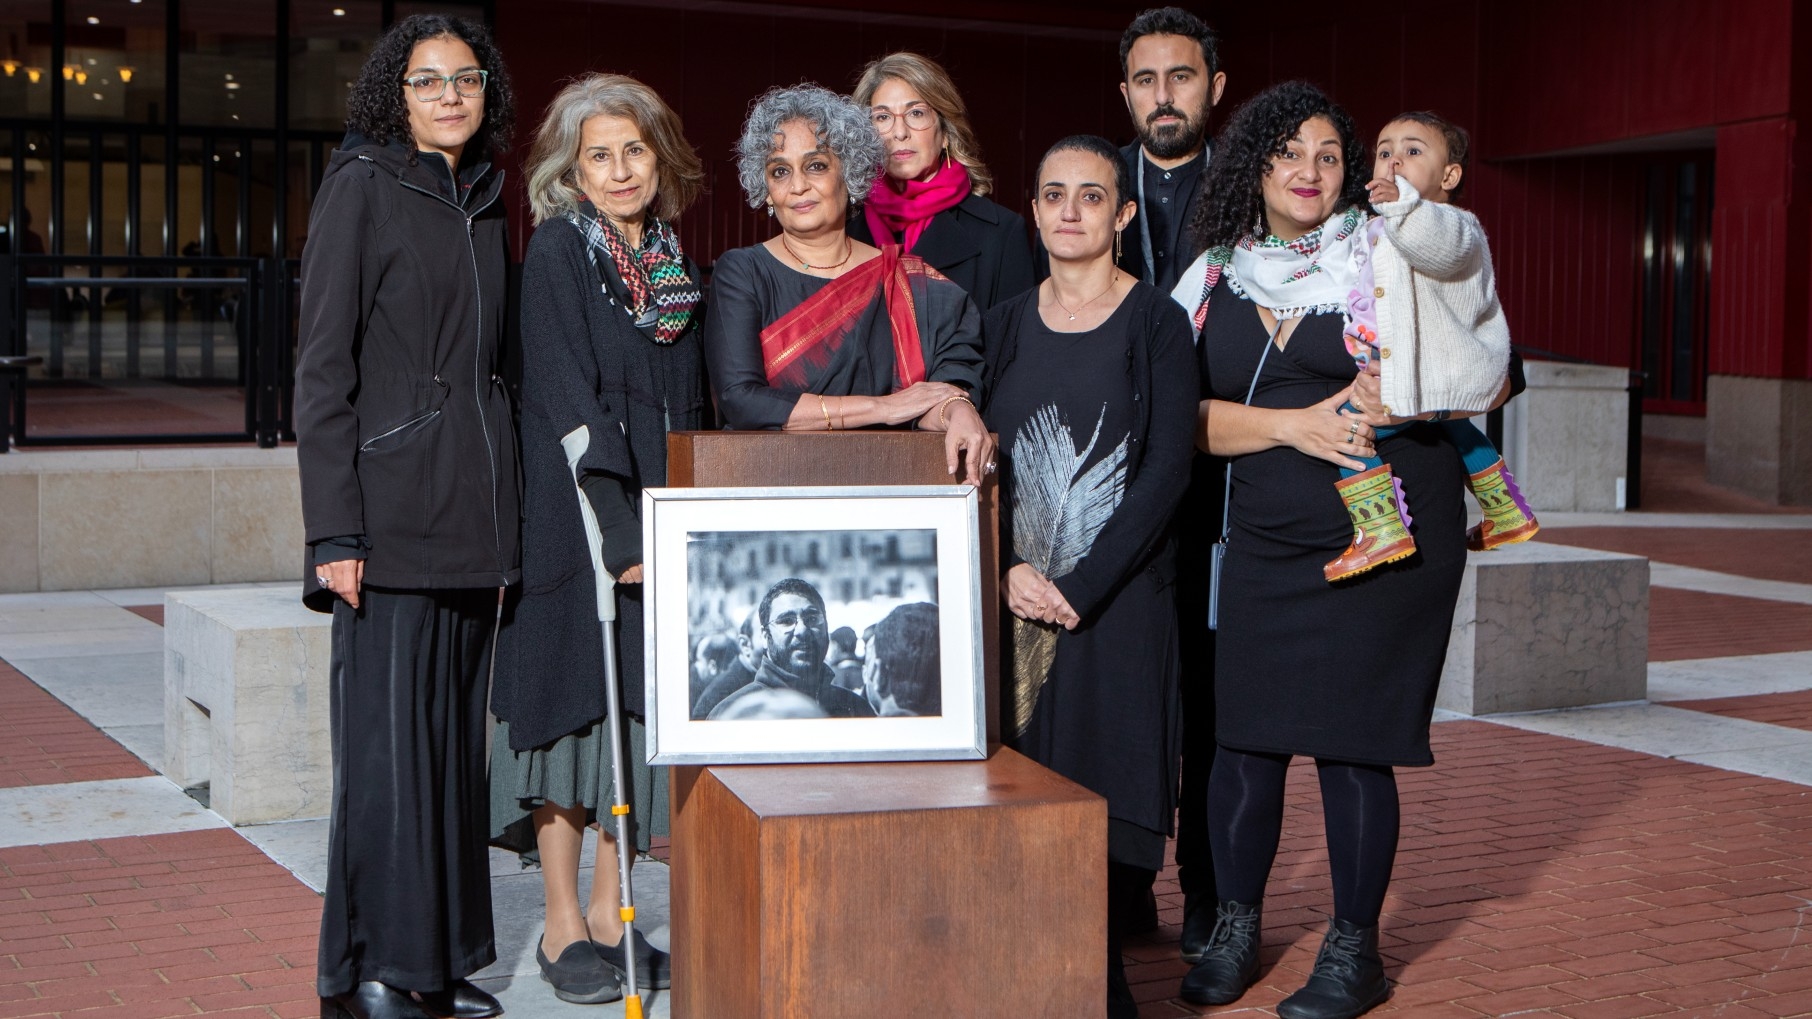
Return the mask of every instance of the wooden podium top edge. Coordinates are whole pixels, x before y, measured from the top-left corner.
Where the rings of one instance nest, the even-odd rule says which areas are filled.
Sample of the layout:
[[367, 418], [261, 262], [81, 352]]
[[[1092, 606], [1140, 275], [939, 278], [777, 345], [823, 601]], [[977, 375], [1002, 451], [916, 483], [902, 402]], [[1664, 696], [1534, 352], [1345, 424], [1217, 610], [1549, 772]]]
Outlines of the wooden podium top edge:
[[980, 761], [733, 765], [712, 766], [704, 769], [757, 816], [767, 817], [867, 813], [1065, 803], [1105, 802], [1100, 796], [1005, 747], [992, 745], [988, 759]]

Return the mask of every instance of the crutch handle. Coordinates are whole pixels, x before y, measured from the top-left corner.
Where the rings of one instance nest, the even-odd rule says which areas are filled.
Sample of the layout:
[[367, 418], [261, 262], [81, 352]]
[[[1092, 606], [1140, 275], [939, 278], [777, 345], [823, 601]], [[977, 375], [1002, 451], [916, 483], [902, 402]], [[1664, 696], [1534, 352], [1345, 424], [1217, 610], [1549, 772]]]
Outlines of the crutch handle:
[[589, 427], [582, 425], [560, 439], [573, 475], [581, 516], [594, 569], [599, 620], [608, 622], [616, 619], [616, 606], [614, 598], [615, 581], [604, 564], [602, 556], [602, 538], [595, 514], [589, 500], [579, 486], [579, 463], [589, 447]]

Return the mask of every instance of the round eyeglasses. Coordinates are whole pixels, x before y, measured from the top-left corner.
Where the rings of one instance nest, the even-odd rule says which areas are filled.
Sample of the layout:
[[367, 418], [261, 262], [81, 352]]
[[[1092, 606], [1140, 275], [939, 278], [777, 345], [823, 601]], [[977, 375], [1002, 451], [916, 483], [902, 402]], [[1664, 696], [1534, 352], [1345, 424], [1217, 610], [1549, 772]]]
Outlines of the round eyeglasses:
[[488, 79], [488, 70], [470, 70], [447, 76], [429, 73], [416, 73], [402, 80], [418, 101], [431, 102], [441, 99], [444, 95], [447, 85], [451, 83], [457, 95], [466, 98], [475, 98], [483, 95]]
[[[915, 105], [898, 115], [903, 118], [907, 126], [914, 131], [926, 131], [937, 124], [937, 116], [934, 111], [924, 105]], [[874, 107], [871, 113], [871, 120], [878, 132], [885, 134], [893, 129], [896, 116], [894, 112], [885, 107]]]

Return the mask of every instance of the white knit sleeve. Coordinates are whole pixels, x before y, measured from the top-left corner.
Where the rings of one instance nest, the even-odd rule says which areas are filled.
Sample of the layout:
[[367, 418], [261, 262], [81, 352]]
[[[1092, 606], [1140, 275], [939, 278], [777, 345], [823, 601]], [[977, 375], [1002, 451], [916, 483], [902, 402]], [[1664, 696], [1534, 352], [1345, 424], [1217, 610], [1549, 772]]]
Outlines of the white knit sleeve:
[[1395, 178], [1400, 195], [1398, 201], [1376, 205], [1394, 246], [1411, 269], [1436, 280], [1452, 280], [1462, 278], [1477, 271], [1486, 257], [1487, 241], [1481, 225], [1473, 214], [1455, 206], [1427, 201], [1402, 176]]

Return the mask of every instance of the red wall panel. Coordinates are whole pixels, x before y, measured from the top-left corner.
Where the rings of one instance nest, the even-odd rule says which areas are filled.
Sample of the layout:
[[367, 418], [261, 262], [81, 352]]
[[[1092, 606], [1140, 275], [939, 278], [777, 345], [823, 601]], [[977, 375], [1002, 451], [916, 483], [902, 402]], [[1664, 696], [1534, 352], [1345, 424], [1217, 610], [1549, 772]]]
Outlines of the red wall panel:
[[[1089, 27], [1098, 22], [1123, 25], [1141, 5], [1060, 5], [1067, 27], [1009, 3], [988, 5], [987, 11], [1020, 11], [1025, 28], [994, 22], [890, 18], [826, 3], [823, 16], [799, 17], [797, 7], [770, 11], [751, 3], [733, 9], [665, 8], [568, 0], [517, 0], [499, 7], [497, 33], [518, 85], [522, 122], [515, 160], [526, 154], [527, 139], [563, 81], [592, 70], [630, 73], [656, 89], [681, 116], [689, 139], [706, 164], [707, 192], [679, 222], [682, 243], [706, 266], [724, 250], [758, 242], [773, 233], [766, 214], [749, 210], [737, 179], [731, 152], [750, 103], [769, 87], [809, 80], [847, 92], [866, 61], [898, 49], [915, 49], [945, 64], [963, 93], [996, 185], [995, 200], [1025, 213], [1035, 161], [1050, 143], [1067, 134], [1094, 131], [1121, 143], [1133, 135], [1118, 89], [1117, 30]], [[519, 256], [529, 233], [525, 212], [519, 208], [514, 231]]]
[[1500, 295], [1514, 342], [1525, 348], [1584, 358], [1603, 364], [1626, 366], [1635, 363], [1637, 275], [1641, 198], [1637, 165], [1630, 157], [1594, 157], [1520, 161], [1474, 168], [1477, 193], [1473, 206], [1490, 236]]
[[1554, 152], [1788, 112], [1793, 33], [1791, 0], [1607, 0], [1597, 3], [1532, 0], [1518, 5], [1480, 4], [1484, 53], [1478, 87], [1484, 103], [1481, 135], [1489, 139], [1485, 154], [1496, 158]]

